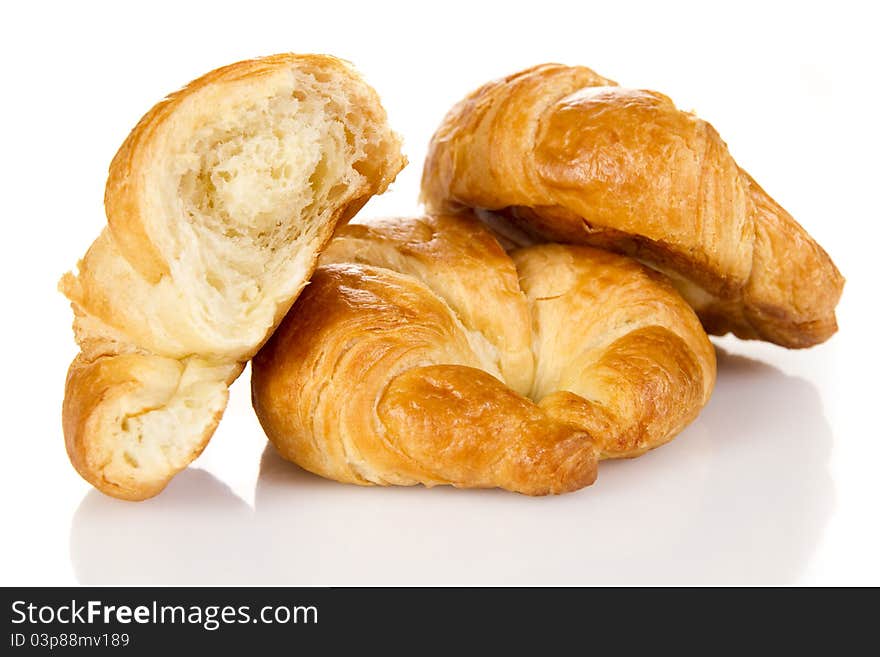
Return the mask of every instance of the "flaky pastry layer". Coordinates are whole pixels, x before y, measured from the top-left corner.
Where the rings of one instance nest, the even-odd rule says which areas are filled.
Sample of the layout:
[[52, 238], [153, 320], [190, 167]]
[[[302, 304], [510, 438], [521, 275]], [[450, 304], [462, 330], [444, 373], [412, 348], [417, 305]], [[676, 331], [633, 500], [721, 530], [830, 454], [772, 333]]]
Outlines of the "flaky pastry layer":
[[488, 229], [473, 217], [439, 215], [344, 226], [327, 248], [311, 281], [277, 331], [253, 360], [252, 394], [255, 409], [265, 431], [282, 456], [319, 475], [354, 484], [498, 487], [531, 495], [570, 492], [594, 482], [598, 459], [634, 457], [670, 440], [692, 420], [708, 400], [715, 381], [715, 353], [695, 314], [664, 276], [625, 257], [582, 246], [538, 245], [506, 253]]

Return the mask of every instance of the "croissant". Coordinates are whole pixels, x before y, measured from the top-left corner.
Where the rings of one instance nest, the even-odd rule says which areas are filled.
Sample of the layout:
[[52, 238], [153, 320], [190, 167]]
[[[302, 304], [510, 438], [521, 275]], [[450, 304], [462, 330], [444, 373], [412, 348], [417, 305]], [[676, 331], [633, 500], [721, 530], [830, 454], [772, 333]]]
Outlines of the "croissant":
[[422, 178], [422, 198], [429, 213], [475, 208], [497, 229], [520, 244], [536, 239], [591, 245], [627, 254], [669, 274], [709, 332], [770, 341], [788, 347], [807, 347], [826, 340], [837, 330], [834, 310], [845, 282], [825, 250], [732, 159], [724, 142], [710, 124], [676, 108], [670, 99], [656, 92], [622, 88], [586, 68], [540, 65], [481, 87], [451, 109], [432, 139]]
[[282, 456], [321, 476], [354, 484], [498, 487], [531, 495], [570, 492], [594, 482], [598, 459], [633, 457], [668, 441], [693, 419], [709, 398], [715, 379], [715, 353], [694, 312], [661, 275], [625, 257], [586, 247], [546, 244], [516, 250], [508, 255], [485, 226], [472, 216], [435, 216], [344, 226], [321, 256], [320, 267], [282, 324], [252, 362], [252, 399], [259, 421]]
[[337, 225], [348, 220], [372, 195], [384, 191], [404, 164], [398, 137], [391, 132], [377, 94], [348, 65], [333, 57], [285, 54], [233, 64], [209, 73], [154, 106], [131, 132], [111, 163], [104, 201], [108, 224], [80, 262], [78, 275], [65, 274], [59, 287], [73, 304], [75, 336], [81, 350], [68, 371], [62, 417], [66, 444], [72, 464], [86, 480], [108, 495], [137, 501], [156, 494], [204, 449], [227, 403], [228, 387], [285, 314], [311, 275], [318, 255]]

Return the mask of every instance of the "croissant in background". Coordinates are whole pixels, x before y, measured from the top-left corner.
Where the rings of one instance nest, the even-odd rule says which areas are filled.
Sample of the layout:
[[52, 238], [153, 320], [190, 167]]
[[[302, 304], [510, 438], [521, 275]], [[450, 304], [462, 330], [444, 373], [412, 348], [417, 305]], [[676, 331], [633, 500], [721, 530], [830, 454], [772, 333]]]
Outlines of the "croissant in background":
[[342, 227], [323, 255], [312, 280], [271, 339], [252, 361], [253, 404], [263, 428], [282, 456], [321, 476], [355, 484], [499, 487], [532, 495], [573, 491], [594, 482], [598, 459], [636, 456], [669, 440], [696, 416], [708, 399], [715, 381], [715, 353], [694, 312], [661, 275], [625, 257], [581, 246], [536, 245], [506, 254], [489, 230], [472, 216], [429, 216]]
[[826, 253], [795, 220], [738, 167], [712, 125], [676, 108], [670, 99], [656, 92], [621, 88], [587, 68], [542, 65], [487, 84], [451, 109], [431, 141], [423, 175], [422, 198], [429, 212], [449, 212], [471, 207], [493, 213], [480, 213], [497, 229], [519, 243], [540, 239], [601, 247], [633, 256], [670, 275], [710, 333], [766, 340], [788, 347], [807, 347], [828, 339], [836, 330], [835, 310], [844, 280]]
[[74, 329], [81, 351], [69, 369], [63, 407], [63, 426], [70, 460], [82, 476], [107, 495], [139, 500], [156, 494], [201, 452], [216, 426], [227, 402], [228, 386], [277, 325], [312, 274], [318, 254], [338, 224], [346, 221], [374, 194], [384, 191], [405, 163], [377, 95], [348, 65], [333, 57], [286, 54], [238, 63], [213, 71], [155, 105], [132, 131], [112, 162], [104, 198], [108, 224], [80, 262], [78, 275], [66, 274], [59, 285], [71, 301], [75, 315]]

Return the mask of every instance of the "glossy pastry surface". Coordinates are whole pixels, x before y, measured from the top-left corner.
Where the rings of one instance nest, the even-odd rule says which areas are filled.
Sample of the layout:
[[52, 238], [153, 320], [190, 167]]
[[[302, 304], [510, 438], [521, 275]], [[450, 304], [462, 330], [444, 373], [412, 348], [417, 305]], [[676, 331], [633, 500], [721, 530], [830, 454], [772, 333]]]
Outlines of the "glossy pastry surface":
[[532, 495], [573, 491], [593, 482], [599, 459], [637, 456], [672, 439], [708, 401], [715, 379], [715, 353], [694, 313], [663, 276], [625, 257], [582, 246], [538, 245], [506, 253], [485, 226], [471, 216], [427, 216], [344, 226], [326, 249], [312, 280], [275, 334], [253, 360], [253, 404], [269, 438], [284, 457], [317, 474], [343, 482], [380, 485], [449, 484], [461, 487], [498, 487]]
[[670, 99], [657, 92], [624, 88], [586, 68], [547, 64], [486, 84], [451, 109], [431, 141], [422, 179], [422, 197], [430, 212], [447, 212], [470, 208], [482, 210], [491, 225], [518, 242], [549, 241], [590, 245], [630, 255], [668, 274], [698, 313], [709, 332], [770, 341], [790, 348], [807, 347], [828, 339], [836, 330], [835, 310], [844, 280], [824, 249], [731, 158], [726, 145], [709, 123], [676, 108]]

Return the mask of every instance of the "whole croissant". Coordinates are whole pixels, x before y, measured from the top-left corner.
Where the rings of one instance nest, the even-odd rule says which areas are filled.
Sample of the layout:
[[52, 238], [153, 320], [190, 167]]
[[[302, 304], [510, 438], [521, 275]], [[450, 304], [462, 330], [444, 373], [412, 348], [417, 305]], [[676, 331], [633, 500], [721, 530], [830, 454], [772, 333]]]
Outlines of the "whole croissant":
[[404, 164], [397, 137], [391, 132], [377, 95], [346, 63], [328, 56], [281, 55], [234, 64], [211, 72], [156, 105], [129, 135], [111, 164], [105, 199], [108, 224], [80, 262], [78, 275], [66, 274], [59, 286], [73, 303], [75, 336], [82, 350], [69, 368], [63, 408], [63, 426], [69, 457], [80, 474], [103, 492], [119, 498], [142, 499], [156, 494], [200, 453], [213, 432], [227, 403], [227, 387], [284, 316], [311, 274], [319, 252], [338, 223], [346, 221], [374, 194], [384, 191]]
[[321, 476], [356, 484], [499, 487], [532, 495], [573, 491], [593, 482], [598, 458], [634, 457], [671, 439], [694, 418], [709, 398], [715, 379], [715, 353], [696, 316], [663, 276], [625, 257], [585, 247], [542, 244], [506, 254], [489, 230], [472, 216], [431, 216], [342, 227], [325, 252], [312, 280], [271, 339], [253, 360], [252, 394], [255, 409], [265, 431], [282, 456]]
[[824, 341], [836, 331], [835, 308], [845, 282], [827, 254], [795, 220], [738, 167], [712, 125], [676, 108], [670, 99], [656, 92], [621, 88], [587, 68], [542, 65], [487, 84], [470, 95], [450, 110], [431, 141], [422, 179], [422, 198], [429, 212], [457, 211], [463, 207], [492, 211], [487, 220], [510, 237], [593, 245], [631, 255], [669, 274], [711, 333], [767, 340], [788, 347], [806, 347]]

